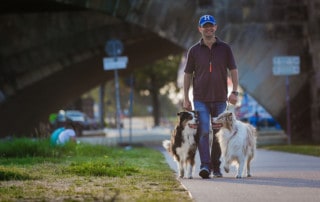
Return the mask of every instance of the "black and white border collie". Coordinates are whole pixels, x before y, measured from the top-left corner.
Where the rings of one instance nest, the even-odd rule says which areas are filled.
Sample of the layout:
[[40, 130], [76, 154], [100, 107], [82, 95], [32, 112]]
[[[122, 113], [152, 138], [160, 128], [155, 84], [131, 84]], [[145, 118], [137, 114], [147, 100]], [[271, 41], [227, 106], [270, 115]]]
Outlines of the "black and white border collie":
[[179, 122], [176, 126], [171, 135], [171, 140], [163, 140], [163, 147], [172, 155], [178, 166], [179, 176], [181, 178], [185, 177], [185, 171], [187, 172], [186, 177], [191, 179], [194, 170], [195, 162], [195, 157], [197, 148], [198, 136], [198, 120], [196, 111], [187, 111], [183, 112], [176, 113], [179, 117]]

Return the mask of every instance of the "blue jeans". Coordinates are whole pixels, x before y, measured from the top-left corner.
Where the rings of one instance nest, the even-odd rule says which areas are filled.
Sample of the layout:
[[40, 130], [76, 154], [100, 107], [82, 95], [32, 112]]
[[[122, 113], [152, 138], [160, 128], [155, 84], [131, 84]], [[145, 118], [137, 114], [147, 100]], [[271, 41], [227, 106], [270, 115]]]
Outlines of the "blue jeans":
[[[226, 107], [226, 102], [208, 102], [194, 101], [194, 107], [197, 112], [198, 110], [199, 125], [200, 123], [199, 132], [200, 136], [199, 139], [198, 148], [201, 162], [200, 169], [204, 167], [208, 169], [213, 169], [213, 173], [214, 172], [220, 171], [220, 161], [221, 151], [220, 146], [215, 135], [214, 135], [213, 140], [211, 151], [211, 155], [210, 156], [209, 141], [209, 135], [210, 129], [211, 117], [216, 117], [220, 114], [225, 111]], [[213, 130], [214, 134], [218, 131], [219, 130]]]

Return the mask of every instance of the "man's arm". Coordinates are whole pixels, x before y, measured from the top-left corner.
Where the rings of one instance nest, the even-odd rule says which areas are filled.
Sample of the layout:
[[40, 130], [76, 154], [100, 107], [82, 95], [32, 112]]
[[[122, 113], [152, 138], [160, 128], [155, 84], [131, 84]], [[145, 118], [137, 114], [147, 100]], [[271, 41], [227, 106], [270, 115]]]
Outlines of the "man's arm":
[[233, 91], [237, 91], [238, 89], [238, 70], [236, 69], [232, 69], [231, 71], [230, 69], [231, 78], [233, 86]]
[[192, 74], [186, 73], [184, 75], [184, 87], [183, 85], [184, 91], [184, 97], [183, 108], [190, 111], [191, 109], [192, 111], [191, 101], [190, 103], [189, 95], [189, 91], [191, 83]]
[[[232, 92], [236, 92], [237, 92], [238, 88], [238, 70], [236, 69], [232, 69], [231, 71], [230, 69], [231, 81], [232, 79], [233, 88]], [[229, 99], [228, 99], [231, 104], [235, 105], [237, 103], [238, 99], [238, 95], [233, 93], [232, 93], [229, 95]]]

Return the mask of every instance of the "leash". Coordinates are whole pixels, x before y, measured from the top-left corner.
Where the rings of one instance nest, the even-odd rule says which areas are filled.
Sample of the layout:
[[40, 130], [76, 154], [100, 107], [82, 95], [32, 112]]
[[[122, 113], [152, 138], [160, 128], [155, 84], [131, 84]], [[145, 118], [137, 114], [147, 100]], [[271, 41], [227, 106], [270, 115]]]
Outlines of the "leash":
[[228, 100], [226, 110], [224, 111], [231, 112], [236, 116], [236, 105], [231, 104]]
[[[228, 100], [227, 104], [226, 111], [231, 111], [230, 107], [231, 109], [231, 107], [234, 108], [234, 104], [233, 106]], [[234, 110], [233, 109], [233, 111], [234, 111]]]
[[226, 111], [229, 111], [230, 102], [228, 100], [227, 104]]

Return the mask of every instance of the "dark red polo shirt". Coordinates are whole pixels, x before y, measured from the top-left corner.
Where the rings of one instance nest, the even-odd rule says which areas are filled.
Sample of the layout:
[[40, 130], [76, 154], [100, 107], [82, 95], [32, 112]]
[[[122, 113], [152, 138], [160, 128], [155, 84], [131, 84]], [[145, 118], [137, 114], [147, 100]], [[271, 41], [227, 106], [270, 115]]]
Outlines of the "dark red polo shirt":
[[[227, 85], [228, 70], [236, 69], [237, 68], [231, 48], [228, 44], [222, 41], [218, 38], [216, 38], [216, 43], [213, 44], [211, 50], [204, 44], [202, 39], [197, 43], [190, 48], [188, 52], [187, 61], [185, 69], [185, 73], [193, 74], [193, 92], [194, 100], [206, 102], [220, 102], [227, 101], [227, 96], [228, 92]], [[212, 65], [210, 69], [210, 61]]]

